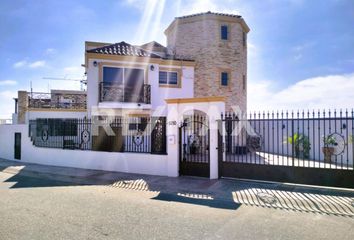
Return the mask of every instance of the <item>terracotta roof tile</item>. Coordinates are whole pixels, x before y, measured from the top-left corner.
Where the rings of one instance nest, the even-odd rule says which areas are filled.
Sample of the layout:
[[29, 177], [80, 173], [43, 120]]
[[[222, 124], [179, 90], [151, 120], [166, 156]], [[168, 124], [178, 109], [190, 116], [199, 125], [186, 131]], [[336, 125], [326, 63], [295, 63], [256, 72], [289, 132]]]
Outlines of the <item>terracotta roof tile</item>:
[[161, 58], [161, 57], [155, 54], [135, 46], [129, 44], [123, 41], [121, 42], [93, 49], [86, 51], [89, 53], [96, 53], [100, 54], [117, 55], [129, 56], [146, 57], [157, 58]]

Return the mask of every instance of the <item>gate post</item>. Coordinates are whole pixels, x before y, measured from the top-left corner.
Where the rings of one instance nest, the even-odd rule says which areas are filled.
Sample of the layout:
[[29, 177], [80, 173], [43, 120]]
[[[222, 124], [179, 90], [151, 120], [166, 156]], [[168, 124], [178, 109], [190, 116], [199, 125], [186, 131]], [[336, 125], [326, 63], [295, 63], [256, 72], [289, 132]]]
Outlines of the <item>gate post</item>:
[[210, 104], [209, 111], [209, 117], [210, 145], [210, 179], [217, 179], [220, 177], [219, 172], [219, 123], [221, 119], [221, 114], [224, 110], [224, 103], [213, 103], [215, 104]]
[[170, 177], [178, 177], [179, 175], [179, 156], [180, 154], [178, 146], [179, 139], [178, 112], [178, 105], [176, 104], [168, 104], [167, 123], [166, 121], [167, 127], [166, 126], [167, 132], [167, 161], [168, 159], [167, 166], [167, 175]]
[[218, 154], [218, 177], [221, 178], [222, 176], [222, 171], [223, 153], [224, 152], [223, 145], [223, 122], [222, 120], [218, 120]]

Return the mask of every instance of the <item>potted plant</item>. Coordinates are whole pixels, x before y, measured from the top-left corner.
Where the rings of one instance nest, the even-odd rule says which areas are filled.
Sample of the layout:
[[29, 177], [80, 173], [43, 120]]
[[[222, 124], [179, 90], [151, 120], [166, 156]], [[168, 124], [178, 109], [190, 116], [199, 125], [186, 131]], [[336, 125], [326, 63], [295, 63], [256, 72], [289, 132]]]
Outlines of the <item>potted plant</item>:
[[323, 139], [324, 143], [324, 147], [322, 147], [322, 151], [324, 155], [324, 161], [327, 163], [331, 163], [331, 158], [334, 153], [334, 148], [337, 144], [336, 140], [333, 136], [329, 135], [330, 136], [325, 136]]
[[306, 135], [298, 133], [296, 133], [292, 136], [288, 137], [287, 142], [288, 143], [294, 145], [295, 157], [298, 158], [309, 159], [311, 144], [308, 137]]

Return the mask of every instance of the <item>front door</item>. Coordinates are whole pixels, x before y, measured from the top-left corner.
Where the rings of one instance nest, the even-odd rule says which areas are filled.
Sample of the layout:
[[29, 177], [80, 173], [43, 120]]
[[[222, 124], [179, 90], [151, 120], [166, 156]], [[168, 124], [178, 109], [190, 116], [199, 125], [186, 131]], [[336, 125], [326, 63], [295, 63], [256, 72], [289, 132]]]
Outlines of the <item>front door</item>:
[[21, 133], [15, 133], [14, 149], [14, 158], [20, 160], [21, 158]]
[[205, 177], [209, 177], [210, 173], [209, 134], [209, 128], [205, 117], [196, 115], [194, 115], [185, 119], [182, 125], [179, 130], [179, 134], [180, 164], [180, 175], [184, 175]]

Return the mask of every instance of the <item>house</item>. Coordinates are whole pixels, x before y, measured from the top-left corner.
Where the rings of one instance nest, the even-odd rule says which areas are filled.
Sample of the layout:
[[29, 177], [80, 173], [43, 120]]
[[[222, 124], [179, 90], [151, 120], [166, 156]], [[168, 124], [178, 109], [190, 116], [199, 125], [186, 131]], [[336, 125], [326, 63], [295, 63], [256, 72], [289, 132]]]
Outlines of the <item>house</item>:
[[[0, 157], [54, 165], [171, 176], [190, 175], [218, 178], [218, 133], [217, 122], [221, 117], [221, 113], [232, 110], [235, 105], [243, 111], [247, 110], [247, 35], [249, 29], [243, 18], [237, 15], [206, 12], [182, 17], [176, 17], [164, 32], [167, 39], [167, 46], [154, 41], [140, 45], [135, 45], [122, 41], [115, 43], [94, 42], [90, 41], [85, 42], [85, 61], [83, 65], [87, 79], [87, 90], [83, 92], [54, 90], [49, 93], [39, 93], [19, 91], [16, 101], [15, 125], [10, 128], [0, 128], [3, 134], [13, 138], [16, 146], [14, 156], [7, 142], [0, 142], [4, 152]], [[242, 136], [242, 143], [239, 147], [244, 147], [245, 142]], [[113, 119], [105, 117], [113, 114]], [[46, 156], [53, 156], [49, 160]]]
[[167, 42], [166, 47], [156, 42], [152, 42], [137, 46], [122, 41], [114, 44], [94, 42], [85, 42], [85, 67], [87, 75], [87, 107], [89, 114], [94, 110], [96, 114], [107, 109], [113, 109], [123, 112], [131, 112], [149, 115], [159, 107], [166, 105], [165, 99], [199, 98], [204, 97], [221, 96], [225, 97], [226, 108], [230, 111], [232, 106], [237, 105], [245, 112], [247, 107], [247, 34], [250, 30], [242, 17], [236, 15], [206, 12], [182, 17], [177, 17], [165, 31]]

